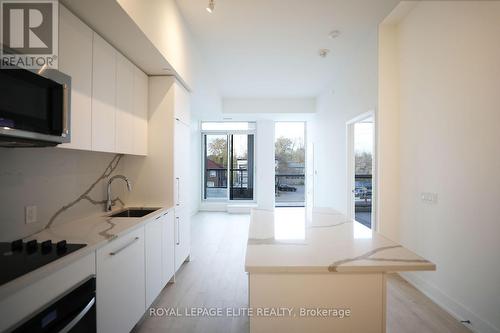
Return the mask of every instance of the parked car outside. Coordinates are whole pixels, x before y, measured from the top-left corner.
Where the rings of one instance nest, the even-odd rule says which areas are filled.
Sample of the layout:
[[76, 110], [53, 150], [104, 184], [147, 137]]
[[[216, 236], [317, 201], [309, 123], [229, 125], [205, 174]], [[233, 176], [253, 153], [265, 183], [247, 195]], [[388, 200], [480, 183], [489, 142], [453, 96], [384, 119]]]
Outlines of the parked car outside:
[[282, 184], [278, 185], [278, 191], [291, 192], [296, 192], [297, 190], [297, 188], [286, 184]]

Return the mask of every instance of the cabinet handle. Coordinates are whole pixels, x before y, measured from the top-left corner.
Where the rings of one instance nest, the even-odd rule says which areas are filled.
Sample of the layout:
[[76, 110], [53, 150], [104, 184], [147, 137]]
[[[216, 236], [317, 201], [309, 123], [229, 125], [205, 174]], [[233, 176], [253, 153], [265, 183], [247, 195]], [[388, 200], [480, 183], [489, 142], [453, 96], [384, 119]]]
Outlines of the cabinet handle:
[[177, 221], [177, 240], [176, 245], [180, 245], [180, 218], [178, 217], [176, 217]]
[[134, 239], [122, 247], [117, 250], [113, 252], [109, 252], [111, 253], [109, 254], [113, 256], [116, 255], [125, 249], [133, 244], [138, 240], [139, 240], [139, 237], [135, 237]]
[[180, 206], [180, 178], [178, 177], [176, 177], [177, 185], [177, 199], [176, 206]]

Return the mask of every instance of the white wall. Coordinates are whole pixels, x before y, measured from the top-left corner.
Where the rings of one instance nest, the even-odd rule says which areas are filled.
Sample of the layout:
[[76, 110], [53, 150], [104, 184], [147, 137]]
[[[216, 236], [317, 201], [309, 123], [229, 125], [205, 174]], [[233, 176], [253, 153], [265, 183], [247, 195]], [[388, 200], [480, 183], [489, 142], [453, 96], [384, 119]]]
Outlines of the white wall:
[[[500, 223], [497, 205], [500, 197], [500, 149], [500, 95], [497, 90], [500, 85], [500, 3], [491, 1], [426, 1], [419, 3], [400, 23], [398, 32], [400, 108], [399, 121], [400, 151], [399, 155], [400, 181], [400, 240], [402, 244], [436, 263], [438, 271], [406, 274], [408, 278], [458, 318], [471, 321], [473, 329], [478, 332], [500, 332], [500, 268], [498, 256], [500, 252]], [[424, 203], [420, 199], [421, 192], [438, 193], [437, 204]]]
[[394, 241], [399, 241], [399, 215], [400, 211], [399, 188], [400, 184], [399, 169], [399, 152], [400, 148], [399, 127], [399, 70], [398, 61], [399, 57], [398, 46], [398, 28], [396, 24], [382, 24], [379, 30], [379, 101], [377, 120], [377, 183], [382, 185], [377, 188], [377, 221], [380, 221], [378, 231]]
[[289, 114], [306, 113], [316, 113], [316, 98], [224, 98], [222, 102], [222, 113], [233, 113], [237, 114], [244, 113], [263, 113], [267, 114], [276, 113], [285, 113]]
[[314, 191], [314, 200], [315, 206], [330, 206], [347, 214], [348, 209], [347, 194], [346, 145], [346, 122], [360, 114], [375, 109], [377, 102], [377, 35], [375, 30], [368, 38], [360, 43], [359, 49], [349, 63], [344, 66], [342, 72], [331, 74], [335, 82], [325, 90], [319, 97], [317, 101], [317, 111], [311, 136], [315, 146], [314, 153], [315, 176]]
[[260, 120], [257, 122], [256, 145], [256, 197], [259, 210], [260, 209], [273, 210], [275, 203], [275, 160], [274, 139], [275, 128], [274, 121], [266, 119], [268, 120]]
[[143, 32], [152, 42], [182, 79], [191, 89], [195, 86], [198, 55], [192, 36], [180, 12], [175, 0], [117, 0], [120, 5], [136, 23]]

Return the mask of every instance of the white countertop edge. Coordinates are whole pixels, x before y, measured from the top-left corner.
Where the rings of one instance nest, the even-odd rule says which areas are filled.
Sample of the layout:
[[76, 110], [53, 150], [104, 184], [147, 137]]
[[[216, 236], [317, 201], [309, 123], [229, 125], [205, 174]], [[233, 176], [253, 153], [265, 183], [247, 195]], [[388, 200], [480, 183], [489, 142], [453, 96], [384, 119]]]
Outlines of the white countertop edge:
[[386, 273], [412, 271], [436, 271], [436, 265], [430, 262], [429, 263], [417, 264], [413, 265], [409, 264], [399, 264], [379, 266], [376, 267], [372, 266], [337, 266], [336, 271], [335, 272], [329, 271], [329, 266], [278, 266], [280, 267], [272, 266], [245, 266], [245, 271], [249, 274], [342, 274], [375, 273]]
[[[83, 257], [93, 252], [116, 239], [126, 235], [135, 230], [146, 225], [160, 215], [173, 211], [174, 207], [164, 207], [143, 217], [135, 218], [139, 220], [144, 220], [116, 234], [116, 237], [105, 239], [95, 244], [86, 246], [59, 259], [51, 262], [41, 267], [6, 283], [0, 287], [0, 299], [4, 299], [12, 295], [31, 284], [48, 276]], [[142, 206], [129, 206], [121, 208], [109, 213], [109, 215], [122, 211], [128, 208], [154, 208], [158, 207]], [[29, 238], [36, 238], [37, 234], [35, 234]], [[106, 215], [100, 215], [101, 217]]]

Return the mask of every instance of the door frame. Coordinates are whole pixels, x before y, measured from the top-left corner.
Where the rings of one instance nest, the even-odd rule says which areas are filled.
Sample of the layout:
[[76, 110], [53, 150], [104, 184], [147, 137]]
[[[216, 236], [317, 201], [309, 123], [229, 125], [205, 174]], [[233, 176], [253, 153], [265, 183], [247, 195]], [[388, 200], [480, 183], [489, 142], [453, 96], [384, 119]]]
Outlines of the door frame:
[[357, 123], [369, 118], [373, 118], [373, 139], [372, 174], [372, 200], [371, 223], [371, 230], [378, 230], [378, 224], [376, 211], [377, 193], [377, 168], [376, 170], [377, 162], [377, 121], [375, 109], [372, 109], [353, 118], [346, 122], [346, 175], [347, 179], [346, 183], [347, 209], [347, 216], [353, 220], [355, 217], [355, 203], [353, 197], [353, 190], [355, 186], [355, 165], [354, 142], [354, 125]]

